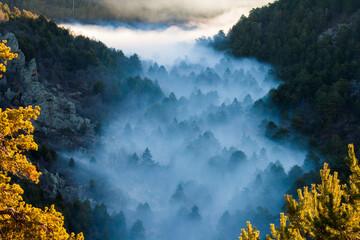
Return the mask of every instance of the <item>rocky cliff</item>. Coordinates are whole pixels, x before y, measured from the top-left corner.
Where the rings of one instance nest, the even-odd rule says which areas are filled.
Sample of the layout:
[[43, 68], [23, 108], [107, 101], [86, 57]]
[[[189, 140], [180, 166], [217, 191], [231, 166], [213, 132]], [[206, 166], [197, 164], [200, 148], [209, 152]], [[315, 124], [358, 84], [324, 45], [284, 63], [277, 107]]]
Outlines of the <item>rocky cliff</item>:
[[[7, 71], [0, 81], [1, 92], [0, 93], [0, 102], [8, 107], [13, 107], [35, 105], [40, 106], [41, 113], [38, 119], [35, 123], [37, 131], [37, 135], [41, 140], [45, 140], [61, 149], [62, 148], [70, 149], [75, 147], [82, 147], [93, 143], [95, 139], [94, 130], [94, 125], [90, 119], [81, 116], [77, 113], [76, 106], [68, 95], [64, 93], [60, 85], [51, 86], [49, 81], [46, 83], [38, 81], [38, 75], [36, 59], [32, 59], [27, 63], [24, 55], [19, 46], [18, 42], [14, 34], [10, 33], [0, 36], [2, 40], [7, 40], [7, 44], [12, 50], [18, 54], [18, 58], [8, 62]], [[79, 94], [76, 92], [71, 95]]]

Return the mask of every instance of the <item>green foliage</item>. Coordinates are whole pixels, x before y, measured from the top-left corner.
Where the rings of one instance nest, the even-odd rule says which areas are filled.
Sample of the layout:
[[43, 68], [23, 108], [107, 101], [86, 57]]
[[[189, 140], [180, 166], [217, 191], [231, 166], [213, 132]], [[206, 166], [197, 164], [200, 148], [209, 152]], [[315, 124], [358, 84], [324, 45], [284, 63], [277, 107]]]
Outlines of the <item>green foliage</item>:
[[[263, 7], [252, 10], [248, 17], [242, 16], [236, 25], [234, 25], [226, 38], [216, 35], [211, 44], [217, 49], [230, 51], [234, 55], [240, 57], [255, 57], [261, 61], [269, 62], [275, 66], [275, 74], [285, 82], [277, 89], [270, 92], [270, 102], [257, 101], [254, 106], [258, 109], [271, 111], [275, 102], [283, 113], [292, 113], [291, 119], [293, 128], [304, 133], [308, 134], [313, 143], [325, 154], [332, 157], [347, 154], [340, 149], [345, 149], [346, 142], [353, 142], [360, 145], [360, 135], [354, 133], [353, 129], [360, 125], [360, 107], [359, 87], [360, 71], [360, 2], [356, 0], [321, 0], [317, 1], [305, 0], [294, 1], [280, 0]], [[271, 138], [276, 133], [274, 127], [269, 125], [267, 133]], [[286, 138], [286, 131], [280, 131], [280, 136]]]
[[102, 240], [107, 239], [112, 240], [116, 240], [127, 239], [128, 234], [126, 226], [126, 220], [125, 216], [123, 212], [117, 213], [119, 214], [110, 215], [105, 205], [104, 204], [98, 205], [91, 207], [90, 201], [86, 201], [82, 202], [78, 200], [71, 202], [66, 204], [62, 210], [66, 220], [65, 223], [69, 229], [82, 229], [85, 239]]
[[73, 157], [72, 156], [69, 160], [68, 166], [72, 168], [73, 168], [77, 165], [75, 165], [75, 161]]
[[288, 128], [280, 127], [277, 132], [273, 135], [273, 138], [278, 139], [284, 139], [289, 138], [289, 133], [291, 132], [287, 129]]
[[297, 130], [301, 132], [305, 129], [304, 128], [305, 124], [303, 119], [301, 117], [297, 116], [293, 116], [291, 120], [292, 122], [292, 127]]
[[110, 8], [103, 1], [95, 0], [75, 0], [74, 3], [75, 10], [73, 13], [73, 0], [54, 0], [50, 1], [38, 0], [1, 0], [6, 3], [11, 7], [17, 7], [21, 9], [26, 9], [36, 13], [48, 16], [53, 19], [62, 20], [76, 20], [86, 22], [100, 21], [115, 20], [125, 20], [119, 16]]
[[31, 151], [30, 156], [33, 159], [37, 160], [42, 160], [46, 162], [50, 163], [54, 162], [57, 158], [58, 157], [56, 152], [55, 149], [52, 148], [48, 146], [46, 142], [45, 142], [41, 144], [38, 150], [39, 151]]
[[[332, 175], [327, 163], [324, 164], [324, 168], [320, 170], [321, 184], [312, 184], [310, 191], [308, 187], [298, 190], [298, 202], [290, 195], [285, 196], [287, 208], [286, 206], [287, 216], [281, 212], [280, 219], [280, 227], [275, 228], [274, 224], [271, 224], [271, 234], [267, 236], [267, 240], [279, 240], [296, 239], [300, 240], [311, 239], [358, 239], [360, 235], [360, 173], [360, 168], [354, 152], [354, 147], [351, 143], [348, 147], [348, 156], [346, 160], [351, 172], [348, 182], [348, 184], [340, 184], [337, 171]], [[256, 239], [255, 237], [249, 238], [247, 232], [252, 233], [250, 224], [248, 222], [248, 231], [243, 230], [240, 239]]]
[[105, 91], [106, 91], [104, 82], [102, 80], [98, 80], [94, 83], [93, 88], [94, 95], [95, 94], [100, 94], [103, 98], [105, 95]]
[[[27, 62], [36, 57], [37, 70], [35, 74], [38, 81], [48, 83], [58, 89], [74, 101], [77, 113], [98, 125], [111, 114], [114, 107], [124, 107], [126, 103], [131, 102], [138, 106], [151, 104], [163, 97], [163, 93], [157, 84], [150, 80], [137, 77], [142, 71], [141, 61], [137, 55], [126, 57], [122, 51], [108, 48], [103, 43], [81, 36], [75, 36], [67, 30], [57, 26], [55, 22], [43, 17], [34, 15], [30, 18], [23, 10], [18, 17], [16, 8], [11, 9], [5, 4], [0, 4], [0, 9], [4, 14], [5, 21], [0, 21], [1, 34], [14, 33], [19, 43], [19, 48], [25, 55]], [[18, 73], [7, 73], [8, 86], [3, 86], [4, 90], [10, 87], [14, 92], [23, 92], [22, 86], [18, 83]], [[83, 123], [77, 134], [91, 134]], [[23, 1], [29, 6], [36, 1]], [[40, 1], [45, 4], [57, 4], [54, 2]], [[19, 1], [10, 1], [11, 5], [21, 2]], [[41, 138], [42, 140], [51, 142], [51, 139]]]
[[[37, 207], [43, 207], [54, 203], [56, 207], [65, 217], [64, 224], [67, 230], [72, 229], [81, 229], [84, 233], [85, 239], [98, 240], [103, 240], [107, 236], [111, 236], [110, 240], [123, 240], [128, 239], [128, 232], [126, 224], [126, 218], [123, 212], [120, 212], [116, 214], [109, 214], [105, 205], [100, 205], [92, 206], [90, 201], [81, 201], [77, 200], [73, 201], [64, 201], [62, 194], [58, 192], [55, 198], [49, 198], [39, 184], [32, 184], [25, 181], [21, 181], [20, 184], [23, 188], [25, 192], [23, 196], [26, 201]], [[91, 188], [93, 182], [95, 187], [95, 182], [90, 180], [89, 183]]]
[[[81, 92], [88, 92], [88, 86], [93, 86], [93, 92], [103, 96], [112, 94], [112, 89], [110, 85], [110, 79], [114, 82], [114, 75], [117, 82], [121, 79], [131, 76], [135, 76], [141, 72], [141, 63], [138, 57], [134, 55], [128, 58], [121, 51], [107, 48], [102, 42], [95, 41], [83, 36], [72, 36], [68, 30], [58, 27], [54, 21], [49, 20], [43, 16], [30, 18], [25, 16], [15, 17], [16, 7], [11, 11], [7, 5], [0, 4], [0, 10], [5, 8], [8, 15], [8, 20], [0, 23], [3, 32], [13, 32], [16, 36], [19, 43], [19, 47], [24, 53], [28, 61], [35, 57], [38, 65], [39, 77], [50, 78], [54, 84], [61, 84], [62, 88], [71, 91], [75, 88]], [[84, 70], [88, 71], [84, 76]]]
[[79, 132], [81, 135], [85, 135], [88, 127], [87, 126], [86, 122], [85, 121], [80, 125]]

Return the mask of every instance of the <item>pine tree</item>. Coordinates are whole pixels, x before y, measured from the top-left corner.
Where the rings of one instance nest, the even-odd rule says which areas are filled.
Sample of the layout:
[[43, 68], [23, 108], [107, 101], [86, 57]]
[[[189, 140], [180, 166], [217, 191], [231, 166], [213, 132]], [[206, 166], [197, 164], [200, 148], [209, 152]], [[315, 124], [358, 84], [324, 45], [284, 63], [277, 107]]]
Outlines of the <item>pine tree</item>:
[[241, 237], [238, 238], [241, 240], [260, 240], [260, 236], [259, 238], [260, 232], [256, 230], [256, 227], [253, 228], [249, 221], [248, 223], [247, 221], [247, 228], [246, 230], [242, 229]]
[[195, 205], [191, 208], [191, 213], [189, 215], [189, 219], [192, 220], [197, 221], [201, 220], [201, 216], [199, 212], [199, 207]]
[[[32, 134], [34, 130], [31, 120], [36, 120], [40, 112], [40, 108], [30, 106], [25, 108], [0, 110], [0, 239], [15, 240], [36, 239], [43, 240], [47, 239], [66, 240], [84, 240], [82, 233], [75, 238], [74, 234], [69, 235], [63, 226], [64, 222], [64, 218], [61, 213], [57, 212], [53, 205], [42, 210], [24, 202], [22, 198], [23, 190], [18, 184], [10, 184], [11, 178], [7, 175], [10, 173], [20, 178], [28, 180], [35, 183], [39, 183], [39, 177], [41, 173], [37, 171], [36, 167], [28, 161], [24, 153], [30, 150], [37, 150], [38, 146], [35, 142]], [[17, 54], [11, 53], [11, 49], [5, 45], [6, 41], [3, 41], [0, 45], [0, 71], [5, 72], [7, 61], [17, 57]]]
[[142, 222], [139, 220], [137, 220], [133, 225], [131, 229], [130, 230], [130, 240], [144, 240], [145, 238], [145, 228], [143, 226]]
[[149, 149], [147, 147], [142, 155], [142, 164], [144, 164], [146, 166], [153, 166], [155, 163], [153, 159], [152, 160], [152, 155]]
[[184, 189], [182, 185], [183, 184], [178, 184], [178, 185], [175, 192], [174, 193], [171, 197], [171, 200], [176, 202], [181, 201], [187, 200], [186, 199], [186, 197], [184, 193]]
[[[313, 239], [317, 240], [324, 239], [344, 240], [351, 239], [360, 239], [360, 168], [354, 152], [354, 147], [351, 143], [348, 147], [348, 156], [346, 160], [351, 172], [349, 179], [348, 184], [340, 184], [338, 177], [338, 173], [330, 174], [330, 170], [327, 163], [324, 163], [324, 168], [320, 171], [321, 183], [316, 185], [312, 184], [310, 191], [307, 186], [302, 190], [298, 188], [298, 194], [299, 200], [297, 201], [290, 195], [285, 196], [287, 208], [287, 216], [283, 213], [280, 214], [280, 227], [275, 228], [275, 224], [271, 224], [271, 234], [267, 236], [267, 240], [300, 240]], [[259, 239], [257, 235], [246, 234], [250, 231], [243, 230], [239, 240], [252, 240]], [[249, 222], [248, 227], [251, 231], [251, 226]]]

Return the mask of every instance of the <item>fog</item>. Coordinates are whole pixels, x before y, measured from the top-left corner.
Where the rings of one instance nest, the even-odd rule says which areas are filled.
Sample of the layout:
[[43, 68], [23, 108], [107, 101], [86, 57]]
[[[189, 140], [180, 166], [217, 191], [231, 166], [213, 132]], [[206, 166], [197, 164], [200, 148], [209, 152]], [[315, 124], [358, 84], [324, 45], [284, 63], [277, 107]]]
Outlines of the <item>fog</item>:
[[[201, 19], [190, 18], [181, 24], [171, 24], [164, 22], [160, 23], [144, 22], [140, 23], [136, 22], [117, 23], [116, 25], [85, 25], [78, 23], [65, 23], [61, 24], [63, 27], [68, 28], [75, 34], [81, 34], [103, 42], [109, 47], [120, 49], [126, 54], [130, 55], [135, 53], [139, 55], [144, 59], [150, 59], [155, 60], [160, 64], [165, 65], [172, 64], [177, 58], [194, 53], [192, 47], [197, 39], [203, 36], [212, 36], [216, 34], [221, 30], [227, 32], [239, 19], [241, 15], [247, 15], [250, 9], [272, 1], [259, 1], [229, 0], [224, 2], [228, 9], [212, 17]], [[205, 6], [209, 2], [214, 9], [216, 5], [214, 1], [196, 1], [201, 6]], [[148, 16], [146, 14], [142, 14], [138, 5], [134, 5], [133, 11], [140, 15]], [[188, 6], [189, 1], [181, 1], [182, 5]], [[165, 2], [168, 4], [176, 2], [174, 1], [159, 1], [159, 3]], [[147, 5], [149, 1], [141, 1]], [[235, 3], [232, 8], [230, 3]], [[178, 8], [175, 4], [172, 8]], [[192, 7], [193, 10], [198, 8]], [[158, 6], [155, 3], [154, 7]], [[117, 1], [119, 3], [124, 1]]]
[[272, 1], [266, 0], [224, 0], [220, 1], [212, 0], [199, 0], [195, 1], [187, 0], [178, 1], [172, 0], [134, 0], [130, 1], [126, 0], [104, 0], [103, 2], [119, 16], [125, 19], [129, 19], [147, 22], [152, 22], [181, 23], [193, 21], [199, 21], [204, 20], [218, 16], [233, 9], [243, 9], [243, 12], [246, 13], [253, 8], [259, 6], [264, 5]]
[[[302, 165], [305, 157], [305, 152], [294, 147], [285, 140], [274, 141], [265, 137], [261, 123], [264, 119], [277, 121], [277, 117], [258, 114], [253, 108], [253, 102], [266, 96], [270, 89], [277, 87], [279, 83], [271, 73], [271, 66], [249, 59], [236, 60], [198, 47], [194, 47], [203, 53], [203, 59], [198, 59], [196, 55], [178, 59], [169, 69], [152, 61], [143, 61], [144, 76], [157, 82], [167, 97], [146, 107], [140, 108], [129, 102], [126, 110], [119, 109], [120, 117], [105, 127], [99, 145], [91, 154], [70, 153], [66, 154], [67, 158], [75, 157], [81, 183], [87, 185], [90, 180], [95, 180], [95, 188], [88, 195], [97, 202], [104, 202], [113, 212], [124, 211], [130, 226], [139, 218], [146, 229], [146, 239], [214, 239], [231, 236], [235, 239], [247, 220], [252, 219], [260, 225], [261, 230], [267, 231], [269, 221], [275, 221], [283, 203], [283, 196], [295, 179], [290, 178], [287, 173], [295, 164]], [[229, 222], [221, 219], [224, 214], [233, 220]]]
[[[205, 22], [200, 22], [193, 28], [175, 26], [146, 29], [133, 26], [94, 26], [74, 24], [64, 25], [74, 31], [104, 41], [108, 46], [121, 49], [128, 54], [137, 52], [142, 60], [143, 73], [141, 77], [150, 79], [161, 87], [165, 97], [159, 101], [151, 101], [147, 104], [140, 105], [130, 101], [118, 110], [120, 118], [112, 120], [104, 126], [96, 148], [86, 152], [62, 153], [68, 159], [73, 156], [76, 163], [78, 183], [88, 188], [88, 196], [95, 203], [105, 203], [112, 212], [124, 211], [129, 228], [140, 219], [145, 229], [145, 238], [149, 240], [168, 239], [236, 239], [247, 220], [251, 220], [261, 231], [268, 232], [270, 222], [277, 222], [283, 203], [283, 196], [302, 173], [300, 167], [304, 162], [306, 151], [290, 144], [288, 133], [274, 140], [265, 136], [267, 121], [279, 122], [279, 116], [266, 114], [254, 108], [254, 102], [260, 99], [267, 102], [267, 95], [271, 89], [278, 87], [280, 83], [274, 76], [270, 65], [251, 59], [236, 59], [196, 44], [196, 38], [219, 31], [218, 25], [211, 25], [214, 19]], [[226, 19], [228, 13], [216, 15], [216, 19]], [[229, 26], [228, 20], [224, 20], [221, 26]], [[205, 26], [212, 26], [211, 31]]]

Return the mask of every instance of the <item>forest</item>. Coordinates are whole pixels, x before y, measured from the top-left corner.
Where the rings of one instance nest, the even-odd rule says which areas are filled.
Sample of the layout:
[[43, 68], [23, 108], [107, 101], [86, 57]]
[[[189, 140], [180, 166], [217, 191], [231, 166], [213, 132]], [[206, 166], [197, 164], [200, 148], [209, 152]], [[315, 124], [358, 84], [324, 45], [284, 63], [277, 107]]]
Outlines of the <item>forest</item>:
[[[280, 0], [250, 11], [249, 16], [242, 16], [227, 34], [221, 31], [214, 37], [197, 39], [195, 50], [205, 47], [204, 58], [197, 62], [179, 58], [173, 64], [161, 65], [154, 60], [144, 60], [138, 54], [125, 55], [123, 51], [109, 48], [103, 43], [74, 33], [57, 25], [53, 20], [76, 20], [84, 22], [109, 21], [129, 21], [116, 15], [97, 1], [76, 1], [75, 12], [71, 11], [73, 1], [0, 1], [0, 31], [2, 40], [6, 38], [18, 57], [8, 63], [6, 72], [0, 82], [0, 109], [25, 107], [30, 103], [41, 107], [40, 117], [35, 122], [34, 138], [40, 148], [31, 147], [26, 156], [42, 174], [39, 185], [20, 175], [11, 173], [11, 184], [19, 184], [24, 191], [22, 198], [37, 209], [53, 205], [64, 217], [64, 227], [67, 232], [82, 233], [86, 239], [174, 239], [249, 239], [257, 240], [269, 233], [267, 239], [356, 239], [359, 219], [358, 198], [358, 162], [355, 155], [360, 144], [360, 62], [360, 3], [356, 0], [319, 0]], [[51, 107], [47, 102], [64, 102], [65, 109], [59, 104], [57, 120], [52, 122]], [[42, 87], [41, 98], [31, 97], [29, 85]], [[28, 83], [24, 77], [31, 66], [35, 66]], [[63, 118], [75, 119], [71, 125], [65, 125]], [[319, 227], [329, 230], [319, 233]]]
[[265, 106], [261, 101], [257, 105], [265, 111], [273, 111], [274, 104], [280, 108], [284, 126], [292, 125], [299, 131], [309, 136], [309, 146], [319, 150], [328, 157], [333, 167], [346, 177], [346, 166], [343, 161], [343, 157], [346, 156], [346, 145], [350, 143], [359, 144], [360, 140], [359, 123], [359, 112], [360, 100], [358, 96], [360, 53], [360, 2], [355, 0], [339, 1], [302, 1], [278, 1], [261, 8], [253, 9], [248, 17], [242, 16], [237, 24], [233, 26], [227, 36], [221, 32], [211, 40], [210, 44], [216, 49], [225, 50], [238, 57], [247, 56], [274, 64], [276, 75], [285, 82], [277, 88], [270, 92], [270, 102]]
[[[39, 0], [32, 0], [28, 1], [18, 0], [4, 0], [3, 3], [8, 5], [11, 8], [16, 7], [22, 10], [24, 9], [39, 14], [50, 17], [55, 20], [67, 20], [71, 19], [85, 22], [100, 21], [109, 21], [124, 20], [114, 12], [109, 7], [105, 5], [103, 1], [95, 0], [75, 0], [77, 1], [69, 0], [57, 0], [53, 1]], [[73, 9], [73, 3], [74, 5], [74, 12]]]
[[[111, 108], [120, 104], [126, 105], [126, 101], [135, 102], [140, 105], [145, 105], [164, 96], [160, 88], [148, 79], [143, 79], [137, 76], [142, 70], [141, 64], [137, 55], [126, 57], [122, 52], [107, 48], [103, 43], [81, 36], [75, 37], [69, 31], [59, 27], [53, 21], [25, 10], [11, 9], [5, 4], [0, 3], [0, 8], [4, 20], [0, 24], [0, 32], [4, 35], [9, 32], [14, 33], [24, 57], [23, 61], [29, 62], [36, 57], [38, 76], [37, 81], [52, 86], [59, 86], [56, 90], [70, 96], [80, 115], [89, 117], [94, 123], [96, 131], [101, 131], [101, 124], [105, 124]], [[30, 183], [15, 176], [12, 181], [20, 184], [25, 191], [23, 199], [34, 206], [43, 208], [52, 204], [65, 216], [65, 227], [71, 231], [84, 232], [87, 239], [110, 239], [119, 239], [119, 236], [132, 236], [125, 222], [125, 216], [120, 212], [116, 214], [109, 214], [105, 205], [91, 205], [89, 201], [71, 200], [64, 200], [61, 192], [55, 192], [55, 196], [50, 196], [44, 189], [44, 185]], [[94, 134], [84, 127], [51, 131], [47, 133], [40, 129], [43, 123], [35, 123], [36, 127], [34, 135], [36, 141], [39, 145], [38, 151], [30, 151], [27, 157], [34, 163], [51, 170], [55, 171], [60, 155], [56, 152], [62, 149], [77, 148], [84, 145], [83, 141], [73, 141], [77, 137], [86, 138]], [[1, 84], [2, 97], [0, 103], [1, 109], [16, 108], [24, 104], [21, 100], [21, 92], [24, 92], [25, 85], [20, 81], [17, 66], [11, 66], [11, 60], [6, 73], [7, 82]], [[18, 94], [12, 98], [5, 98], [4, 94], [10, 88]], [[61, 144], [59, 138], [66, 133], [70, 139], [70, 143]], [[74, 95], [74, 88], [81, 95]], [[108, 224], [99, 226], [99, 222]], [[134, 228], [142, 227], [137, 224]]]

